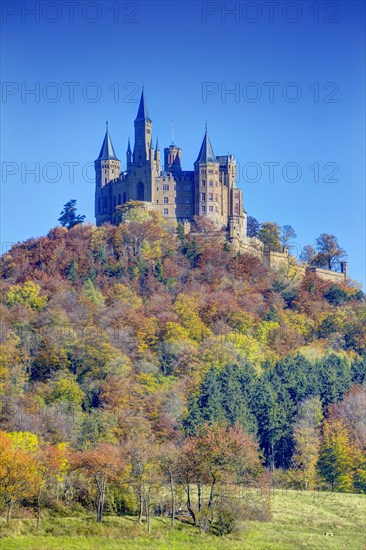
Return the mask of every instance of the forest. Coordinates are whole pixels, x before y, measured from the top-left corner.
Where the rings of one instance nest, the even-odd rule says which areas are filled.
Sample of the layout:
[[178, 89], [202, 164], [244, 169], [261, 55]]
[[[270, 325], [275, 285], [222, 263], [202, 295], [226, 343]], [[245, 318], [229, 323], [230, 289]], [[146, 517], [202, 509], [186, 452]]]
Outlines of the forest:
[[[156, 212], [133, 207], [125, 211], [119, 226], [82, 224], [52, 228], [46, 236], [17, 243], [1, 258], [0, 451], [0, 511], [9, 523], [22, 510], [30, 511], [40, 524], [45, 509], [61, 514], [92, 510], [98, 523], [107, 515], [133, 515], [150, 530], [151, 515], [167, 515], [173, 526], [182, 513], [203, 531], [222, 535], [230, 532], [237, 516], [271, 520], [270, 488], [366, 493], [366, 431], [365, 427], [366, 297], [354, 281], [336, 285], [309, 272], [301, 278], [291, 262], [280, 271], [270, 271], [254, 255], [234, 253], [229, 243], [198, 218], [196, 230], [186, 236], [181, 226], [173, 228]], [[255, 491], [257, 497], [248, 505], [247, 491]]]

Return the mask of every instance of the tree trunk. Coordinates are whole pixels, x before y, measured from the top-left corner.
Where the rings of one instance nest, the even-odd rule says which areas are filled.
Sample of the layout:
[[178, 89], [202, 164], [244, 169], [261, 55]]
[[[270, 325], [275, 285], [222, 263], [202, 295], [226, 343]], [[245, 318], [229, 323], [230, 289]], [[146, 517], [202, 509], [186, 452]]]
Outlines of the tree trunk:
[[210, 508], [212, 506], [214, 495], [214, 489], [216, 481], [215, 475], [211, 474], [212, 478], [212, 482], [211, 487], [209, 500], [208, 504], [208, 508]]
[[199, 482], [197, 483], [198, 499], [198, 513], [201, 509], [202, 502], [201, 487], [201, 482]]
[[171, 469], [169, 469], [170, 484], [171, 496], [171, 526], [174, 527], [175, 517], [175, 503], [174, 486], [173, 473]]
[[187, 508], [193, 520], [194, 524], [196, 524], [196, 518], [192, 508], [191, 509], [190, 492], [190, 486], [188, 483], [187, 486], [186, 490], [187, 496]]
[[38, 494], [37, 503], [37, 517], [36, 528], [39, 529], [40, 525], [41, 506], [41, 493]]
[[139, 492], [139, 503], [140, 507], [139, 508], [138, 523], [142, 524], [143, 508], [143, 502], [142, 491], [140, 487]]
[[11, 501], [7, 503], [7, 512], [6, 519], [8, 525], [10, 523], [11, 515], [13, 504], [13, 502]]
[[106, 486], [106, 482], [103, 478], [102, 480], [97, 481], [98, 496], [97, 511], [97, 522], [100, 523], [102, 522], [103, 513], [105, 497]]
[[151, 534], [150, 515], [150, 500], [149, 495], [147, 495], [145, 501], [146, 513], [146, 517], [148, 532], [149, 536]]
[[[210, 495], [208, 505], [208, 510], [212, 507], [212, 505], [214, 501], [214, 489], [216, 481], [215, 475], [211, 474], [212, 480], [212, 482], [210, 491]], [[208, 511], [207, 512], [206, 517], [204, 523], [204, 529], [203, 527], [204, 532], [206, 532], [208, 528], [209, 519], [208, 516]]]

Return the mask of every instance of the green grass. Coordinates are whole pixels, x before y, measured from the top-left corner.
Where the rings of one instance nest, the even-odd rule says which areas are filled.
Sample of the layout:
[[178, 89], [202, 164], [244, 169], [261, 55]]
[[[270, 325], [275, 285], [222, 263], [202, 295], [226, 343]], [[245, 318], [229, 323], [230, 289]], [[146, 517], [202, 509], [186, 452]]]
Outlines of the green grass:
[[[366, 514], [366, 498], [361, 495], [284, 491], [278, 490], [274, 493], [273, 506], [273, 522], [260, 522], [248, 521], [244, 523], [240, 532], [221, 538], [200, 533], [196, 528], [178, 521], [175, 528], [171, 529], [168, 518], [153, 518], [152, 523], [152, 534], [148, 537], [145, 525], [138, 525], [136, 518], [122, 517], [106, 517], [101, 525], [96, 524], [93, 517], [49, 518], [42, 521], [40, 529], [36, 532], [34, 520], [13, 518], [9, 528], [1, 520], [0, 548], [6, 550], [90, 550], [108, 549], [179, 550], [186, 549], [219, 550], [280, 550], [313, 549], [366, 550], [365, 524]], [[325, 536], [330, 532], [334, 536]]]

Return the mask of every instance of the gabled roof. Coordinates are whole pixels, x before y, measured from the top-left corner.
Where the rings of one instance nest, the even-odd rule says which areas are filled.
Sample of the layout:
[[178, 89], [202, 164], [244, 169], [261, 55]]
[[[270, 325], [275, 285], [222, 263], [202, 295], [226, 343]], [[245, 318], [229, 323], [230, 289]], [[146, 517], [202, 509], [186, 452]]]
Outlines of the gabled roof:
[[209, 138], [207, 128], [206, 129], [204, 137], [199, 153], [196, 163], [199, 162], [218, 162], [218, 161], [213, 151], [212, 145]]
[[149, 116], [149, 115], [146, 102], [144, 93], [144, 89], [142, 89], [142, 91], [139, 106], [137, 115], [135, 120], [151, 120]]
[[97, 160], [118, 160], [118, 159], [115, 153], [109, 133], [107, 129], [101, 149]]

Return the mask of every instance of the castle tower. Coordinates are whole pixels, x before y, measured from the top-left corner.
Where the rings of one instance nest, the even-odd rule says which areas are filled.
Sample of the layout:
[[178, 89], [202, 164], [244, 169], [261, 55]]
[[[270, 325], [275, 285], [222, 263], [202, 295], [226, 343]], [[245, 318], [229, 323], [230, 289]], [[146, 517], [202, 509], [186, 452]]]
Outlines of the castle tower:
[[237, 187], [235, 183], [231, 186], [229, 193], [229, 221], [228, 226], [229, 232], [229, 236], [232, 241], [236, 239], [239, 243], [240, 242], [246, 241], [247, 235], [246, 229], [247, 227], [247, 214], [243, 206], [243, 196], [241, 191]]
[[135, 140], [133, 156], [133, 162], [136, 164], [143, 164], [150, 160], [150, 148], [152, 141], [152, 121], [149, 116], [143, 88], [142, 90], [140, 101], [137, 116], [134, 122], [135, 132]]
[[164, 171], [173, 173], [178, 172], [182, 170], [181, 162], [182, 158], [182, 149], [173, 144], [170, 145], [170, 146], [164, 149]]
[[226, 226], [227, 222], [223, 217], [221, 185], [219, 171], [220, 164], [214, 153], [208, 134], [206, 125], [206, 130], [200, 150], [197, 159], [194, 164], [195, 172], [195, 215], [207, 217], [216, 222], [218, 226]]
[[97, 225], [100, 225], [109, 219], [112, 207], [111, 200], [105, 190], [111, 182], [119, 177], [120, 169], [120, 162], [117, 157], [108, 131], [108, 122], [107, 124], [106, 132], [98, 158], [94, 162], [96, 177], [95, 210], [96, 221]]

